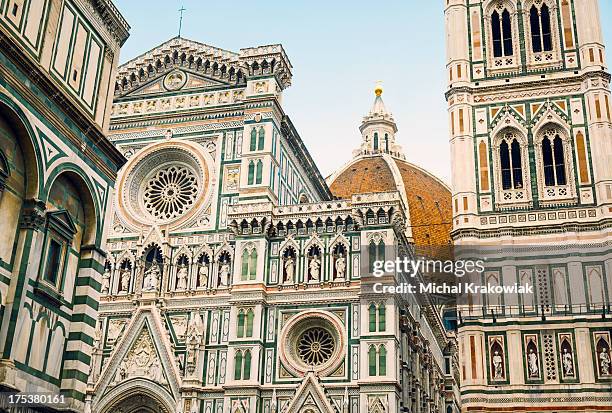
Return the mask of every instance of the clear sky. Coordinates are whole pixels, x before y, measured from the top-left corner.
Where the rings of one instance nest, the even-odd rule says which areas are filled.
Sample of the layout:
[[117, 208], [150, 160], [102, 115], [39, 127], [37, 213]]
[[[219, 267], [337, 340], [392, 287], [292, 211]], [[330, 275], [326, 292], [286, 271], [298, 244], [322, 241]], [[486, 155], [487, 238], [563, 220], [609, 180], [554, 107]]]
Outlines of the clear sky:
[[[374, 97], [373, 91], [376, 81], [383, 81], [385, 105], [394, 115], [399, 130], [397, 138], [409, 160], [450, 182], [450, 160], [444, 92], [446, 88], [443, 0], [381, 0], [377, 1], [351, 0], [274, 0], [246, 1], [150, 0], [146, 1], [114, 0], [132, 27], [130, 37], [122, 49], [121, 62], [126, 61], [177, 35], [179, 19], [178, 9], [183, 5], [187, 10], [184, 15], [182, 36], [187, 38], [237, 52], [240, 48], [277, 43], [283, 45], [293, 65], [293, 85], [284, 92], [283, 107], [292, 120], [324, 176], [329, 175], [352, 157], [351, 152], [360, 145], [359, 124], [372, 105]], [[607, 45], [612, 48], [612, 0], [600, 0], [601, 18]]]

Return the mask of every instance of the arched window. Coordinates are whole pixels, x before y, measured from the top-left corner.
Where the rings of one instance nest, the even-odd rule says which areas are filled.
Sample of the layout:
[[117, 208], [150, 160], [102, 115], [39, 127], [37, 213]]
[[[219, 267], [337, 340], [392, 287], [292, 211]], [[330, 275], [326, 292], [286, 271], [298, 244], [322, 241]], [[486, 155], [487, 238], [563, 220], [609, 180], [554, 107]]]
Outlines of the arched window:
[[257, 252], [254, 248], [251, 252], [249, 259], [249, 269], [248, 273], [249, 277], [250, 280], [254, 280], [256, 278], [257, 262]]
[[552, 143], [548, 136], [542, 140], [542, 157], [544, 177], [544, 182], [546, 186], [565, 185], [567, 184], [565, 167], [563, 142], [557, 133], [554, 137]]
[[249, 258], [249, 253], [247, 249], [245, 248], [242, 253], [241, 280], [243, 281], [247, 280], [249, 273], [249, 266], [250, 262]]
[[500, 161], [502, 180], [502, 187], [505, 191], [512, 188], [512, 175], [510, 159], [509, 147], [505, 139], [500, 146]]
[[385, 134], [385, 151], [388, 152], [389, 150], [389, 139], [388, 134]]
[[386, 308], [384, 304], [380, 304], [378, 310], [378, 332], [382, 332], [386, 330]]
[[249, 309], [246, 314], [246, 337], [252, 337], [253, 335], [254, 314], [254, 311], [251, 309]]
[[262, 178], [263, 164], [261, 160], [258, 160], [257, 162], [256, 171], [255, 176], [256, 174], [255, 180], [255, 184], [261, 184], [262, 182]]
[[255, 169], [255, 165], [253, 161], [250, 161], [248, 167], [248, 185], [253, 185], [254, 183]]
[[379, 363], [378, 370], [378, 376], [382, 376], [386, 375], [386, 359], [387, 354], [386, 349], [384, 345], [381, 345], [379, 349], [379, 356], [378, 365]]
[[264, 149], [265, 139], [265, 131], [263, 127], [259, 129], [259, 137], [257, 145], [257, 150], [261, 151], [262, 150]]
[[249, 147], [250, 151], [255, 151], [257, 146], [257, 133], [256, 128], [251, 129], [250, 143]]
[[502, 57], [503, 55], [502, 39], [501, 28], [501, 24], [500, 17], [497, 11], [493, 11], [491, 18], [491, 26], [493, 41], [493, 51], [494, 57]]
[[376, 331], [377, 319], [376, 321], [377, 311], [375, 303], [371, 303], [369, 307], [369, 332], [376, 332]]
[[502, 13], [502, 27], [503, 41], [504, 55], [509, 56], [513, 55], [512, 31], [510, 14], [508, 10], [504, 9]]
[[557, 185], [567, 185], [565, 166], [564, 161], [564, 149], [562, 140], [557, 134], [553, 142], [554, 143], [553, 148], [554, 155], [555, 169], [556, 181]]
[[370, 345], [368, 353], [368, 358], [369, 376], [376, 376], [377, 371], [376, 367], [377, 361], [376, 349], [374, 345]]
[[237, 337], [239, 338], [243, 338], [245, 333], [245, 316], [244, 309], [243, 311], [242, 309], [238, 311], [237, 320]]
[[502, 190], [519, 189], [523, 188], [522, 165], [522, 158], [520, 145], [515, 137], [508, 146], [506, 138], [501, 142], [499, 151], [502, 186]]
[[505, 8], [500, 16], [498, 11], [494, 11], [491, 16], [491, 27], [493, 42], [493, 53], [494, 57], [513, 56], [512, 29], [511, 25], [512, 23], [509, 11]]
[[256, 276], [257, 260], [257, 252], [255, 248], [250, 251], [246, 248], [242, 252], [241, 279], [243, 281], [250, 280], [254, 280]]
[[378, 134], [376, 131], [374, 134], [374, 148], [373, 148], [375, 151], [379, 149], [379, 139]]
[[530, 23], [532, 43], [532, 50], [537, 53], [544, 51], [552, 51], [552, 44], [551, 25], [549, 7], [544, 3], [539, 10], [534, 4], [530, 10]]
[[381, 239], [377, 245], [374, 240], [371, 240], [368, 246], [368, 250], [369, 268], [370, 273], [373, 273], [374, 269], [374, 262], [381, 262], [385, 260], [385, 245], [383, 240]]
[[522, 163], [521, 154], [521, 150], [520, 145], [516, 139], [512, 140], [511, 149], [512, 173], [513, 185], [515, 189], [519, 189], [523, 188]]
[[384, 332], [386, 329], [386, 308], [384, 303], [377, 304], [375, 303], [371, 303], [368, 308], [369, 316], [369, 332]]
[[250, 379], [251, 365], [251, 352], [248, 350], [246, 350], [244, 356], [244, 365], [242, 379], [244, 380], [248, 380]]
[[243, 358], [242, 351], [238, 350], [237, 349], [234, 360], [235, 365], [234, 378], [236, 380], [241, 380], [242, 376], [242, 372]]

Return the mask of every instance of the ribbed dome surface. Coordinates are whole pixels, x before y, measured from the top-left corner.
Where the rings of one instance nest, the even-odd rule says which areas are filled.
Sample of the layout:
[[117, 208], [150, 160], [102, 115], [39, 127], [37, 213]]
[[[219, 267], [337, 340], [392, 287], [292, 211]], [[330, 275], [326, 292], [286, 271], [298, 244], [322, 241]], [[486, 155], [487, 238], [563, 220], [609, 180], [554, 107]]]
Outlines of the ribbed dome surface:
[[452, 217], [451, 194], [447, 187], [429, 173], [405, 161], [393, 158], [388, 158], [396, 165], [390, 165], [384, 156], [373, 156], [364, 158], [357, 158], [329, 183], [332, 193], [339, 198], [350, 198], [353, 194], [398, 191], [391, 167], [396, 167], [403, 182], [407, 198], [414, 241], [417, 246], [447, 246], [450, 241], [450, 232], [452, 225]]

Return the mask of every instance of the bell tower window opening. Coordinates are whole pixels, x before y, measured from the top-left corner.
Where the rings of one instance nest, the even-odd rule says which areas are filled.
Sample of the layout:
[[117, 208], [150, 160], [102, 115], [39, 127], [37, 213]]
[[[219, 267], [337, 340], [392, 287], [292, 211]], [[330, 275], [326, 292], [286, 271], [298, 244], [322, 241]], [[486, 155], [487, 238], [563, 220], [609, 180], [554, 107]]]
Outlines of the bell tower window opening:
[[552, 51], [552, 38], [551, 29], [550, 12], [547, 5], [543, 4], [539, 10], [534, 4], [530, 10], [530, 21], [532, 44], [533, 52], [538, 53], [544, 51]]
[[544, 173], [545, 186], [553, 186], [557, 185], [562, 186], [567, 184], [564, 157], [564, 151], [562, 139], [557, 134], [552, 141], [547, 137], [544, 138], [542, 142], [542, 154]]
[[513, 52], [511, 18], [508, 10], [504, 9], [501, 15], [501, 17], [497, 10], [492, 13], [491, 18], [491, 26], [493, 41], [493, 53], [494, 57], [512, 56]]
[[520, 146], [517, 140], [515, 138], [509, 146], [505, 138], [500, 145], [500, 160], [502, 183], [502, 190], [519, 189], [523, 188], [522, 170], [521, 159]]

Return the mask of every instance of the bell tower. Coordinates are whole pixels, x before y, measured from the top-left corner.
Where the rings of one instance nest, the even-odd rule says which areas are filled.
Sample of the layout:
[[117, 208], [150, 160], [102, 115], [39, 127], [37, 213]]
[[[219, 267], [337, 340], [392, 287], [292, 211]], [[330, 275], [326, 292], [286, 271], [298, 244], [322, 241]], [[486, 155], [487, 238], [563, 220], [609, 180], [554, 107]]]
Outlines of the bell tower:
[[612, 322], [606, 312], [612, 298], [611, 233], [607, 228], [612, 224], [612, 112], [608, 73], [597, 0], [444, 0], [447, 50], [446, 71], [449, 132], [452, 165], [453, 213], [453, 240], [456, 247], [469, 246], [488, 262], [480, 281], [489, 285], [532, 285], [533, 293], [482, 295], [478, 304], [460, 304], [458, 335], [461, 380], [462, 408], [466, 411], [530, 411], [583, 410], [612, 411], [612, 401], [597, 394], [612, 380], [610, 357]]

